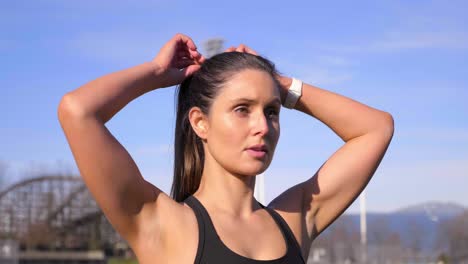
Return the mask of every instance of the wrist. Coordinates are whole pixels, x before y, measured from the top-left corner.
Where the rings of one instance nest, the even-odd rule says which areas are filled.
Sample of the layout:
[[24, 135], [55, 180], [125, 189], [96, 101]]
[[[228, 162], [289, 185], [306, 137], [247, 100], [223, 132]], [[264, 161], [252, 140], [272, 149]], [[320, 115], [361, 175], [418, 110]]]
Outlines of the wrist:
[[151, 71], [154, 77], [158, 77], [163, 73], [162, 68], [159, 64], [154, 61], [150, 61], [145, 63], [151, 68]]
[[288, 93], [288, 89], [289, 89], [292, 83], [292, 78], [284, 76], [278, 75], [277, 79], [280, 85], [280, 89], [281, 103], [283, 104], [285, 101]]
[[171, 85], [168, 85], [167, 74], [162, 66], [157, 63], [157, 62], [153, 61], [149, 61], [143, 64], [150, 68], [149, 69], [151, 77], [151, 83], [153, 83], [152, 88], [152, 90], [167, 87]]
[[283, 106], [290, 109], [293, 109], [298, 101], [302, 94], [302, 89], [303, 83], [301, 80], [294, 78], [290, 78], [292, 79], [291, 84], [288, 89], [286, 97], [284, 103], [283, 101]]

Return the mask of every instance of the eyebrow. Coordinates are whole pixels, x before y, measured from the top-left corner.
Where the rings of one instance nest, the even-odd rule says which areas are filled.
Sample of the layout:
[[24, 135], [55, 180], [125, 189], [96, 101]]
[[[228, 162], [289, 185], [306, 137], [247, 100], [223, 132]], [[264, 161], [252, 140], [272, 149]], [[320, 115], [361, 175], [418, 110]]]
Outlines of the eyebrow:
[[[233, 99], [230, 101], [234, 103], [238, 102], [255, 103], [258, 101], [253, 99], [247, 98], [235, 98], [237, 99]], [[274, 104], [281, 105], [281, 100], [278, 98], [280, 97], [276, 97], [268, 103], [268, 105], [272, 105]]]

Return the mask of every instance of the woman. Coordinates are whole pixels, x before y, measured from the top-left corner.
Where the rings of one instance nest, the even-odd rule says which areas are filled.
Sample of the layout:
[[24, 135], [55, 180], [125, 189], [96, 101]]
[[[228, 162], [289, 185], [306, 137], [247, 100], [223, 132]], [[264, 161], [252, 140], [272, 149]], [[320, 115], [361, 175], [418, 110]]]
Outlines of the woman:
[[[114, 228], [128, 241], [140, 263], [304, 263], [308, 256], [311, 242], [353, 202], [371, 178], [384, 155], [393, 135], [393, 120], [391, 115], [342, 96], [278, 74], [271, 63], [243, 45], [205, 60], [188, 36], [178, 34], [164, 45], [152, 61], [98, 78], [67, 94], [61, 100], [58, 111], [59, 119], [85, 183]], [[105, 123], [132, 100], [148, 92], [179, 84], [175, 147], [174, 178], [172, 198], [144, 179], [129, 154], [105, 127]], [[318, 170], [312, 177], [288, 189], [265, 206], [254, 199], [255, 176], [266, 170], [270, 163], [280, 134], [279, 115], [281, 105], [295, 109], [316, 118], [332, 129], [345, 143]]]

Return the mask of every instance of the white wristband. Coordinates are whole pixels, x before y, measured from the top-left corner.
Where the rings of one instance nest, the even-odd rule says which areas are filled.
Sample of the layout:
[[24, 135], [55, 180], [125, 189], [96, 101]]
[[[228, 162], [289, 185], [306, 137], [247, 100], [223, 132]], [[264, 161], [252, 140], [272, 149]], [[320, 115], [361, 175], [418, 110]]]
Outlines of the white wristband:
[[292, 78], [292, 82], [290, 88], [288, 89], [288, 93], [284, 103], [283, 106], [290, 109], [294, 108], [298, 100], [302, 94], [302, 81], [298, 80], [299, 79]]

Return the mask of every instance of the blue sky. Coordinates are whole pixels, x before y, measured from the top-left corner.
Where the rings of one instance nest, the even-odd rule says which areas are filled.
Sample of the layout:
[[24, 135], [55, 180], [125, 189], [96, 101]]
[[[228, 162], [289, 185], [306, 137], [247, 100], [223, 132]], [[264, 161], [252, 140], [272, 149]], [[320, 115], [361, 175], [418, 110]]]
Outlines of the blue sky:
[[[226, 46], [247, 44], [274, 62], [280, 71], [322, 88], [336, 92], [392, 114], [395, 120], [395, 134], [388, 152], [367, 188], [369, 210], [384, 212], [427, 201], [455, 202], [468, 207], [468, 85], [468, 21], [466, 1], [289, 1], [236, 1], [228, 4], [223, 1], [89, 1], [3, 1], [0, 8], [0, 161], [8, 166], [1, 179], [8, 184], [41, 172], [77, 173], [76, 166], [56, 117], [57, 104], [64, 94], [99, 76], [151, 60], [166, 41], [178, 32], [190, 35], [201, 49], [205, 40], [215, 37], [223, 37]], [[146, 94], [130, 103], [106, 125], [132, 155], [145, 178], [168, 193], [172, 178], [172, 149], [174, 122], [173, 87]], [[266, 201], [270, 200], [287, 188], [312, 176], [318, 168], [343, 142], [322, 123], [297, 111], [281, 109], [281, 135], [273, 162], [265, 174]], [[347, 212], [359, 210], [356, 202]]]

